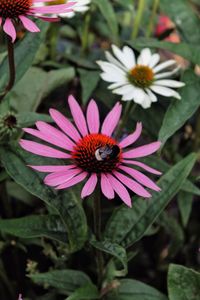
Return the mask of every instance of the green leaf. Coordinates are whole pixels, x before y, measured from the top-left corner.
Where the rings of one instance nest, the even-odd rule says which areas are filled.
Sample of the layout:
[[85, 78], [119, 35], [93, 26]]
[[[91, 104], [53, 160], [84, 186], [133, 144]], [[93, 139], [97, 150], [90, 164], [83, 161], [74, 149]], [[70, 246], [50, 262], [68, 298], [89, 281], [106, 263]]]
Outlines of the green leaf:
[[187, 42], [199, 45], [200, 41], [200, 33], [199, 29], [200, 25], [200, 21], [199, 18], [191, 4], [186, 0], [179, 0], [173, 1], [163, 0], [161, 1], [160, 2], [161, 10], [163, 10], [166, 15], [169, 16], [176, 25], [180, 32], [182, 36], [186, 41]]
[[116, 16], [116, 14], [111, 3], [107, 0], [93, 0], [93, 2], [97, 5], [101, 12], [101, 13], [107, 22], [112, 35], [111, 38], [112, 39], [116, 41], [118, 38], [118, 24]]
[[103, 252], [107, 253], [114, 257], [121, 263], [122, 267], [122, 269], [117, 271], [115, 275], [118, 276], [125, 276], [127, 273], [127, 259], [126, 250], [121, 246], [115, 243], [111, 243], [109, 240], [105, 240], [101, 241], [91, 240], [90, 242], [92, 246], [102, 251]]
[[180, 101], [174, 100], [170, 105], [164, 117], [163, 123], [160, 130], [158, 139], [162, 142], [162, 147], [167, 140], [167, 139], [173, 135], [178, 129], [182, 127], [185, 123], [196, 111], [200, 105], [200, 92], [199, 88], [200, 84], [200, 79], [196, 76], [192, 70], [187, 70], [183, 76], [182, 80], [186, 83], [186, 86], [182, 88], [181, 93], [180, 93], [182, 97]]
[[136, 49], [140, 50], [146, 47], [153, 48], [159, 48], [168, 50], [174, 53], [183, 57], [191, 62], [195, 64], [200, 64], [200, 46], [198, 45], [192, 45], [188, 43], [179, 43], [179, 44], [161, 41], [154, 39], [139, 38], [131, 42], [128, 42], [129, 45]]
[[51, 122], [53, 121], [49, 115], [36, 113], [32, 112], [22, 112], [17, 115], [17, 124], [20, 128], [29, 127], [34, 125], [36, 121], [40, 121]]
[[124, 280], [118, 281], [118, 287], [116, 282], [117, 287], [109, 294], [108, 295], [106, 299], [109, 300], [167, 300], [167, 297], [160, 292], [154, 288], [148, 285], [136, 280], [126, 279], [122, 279]]
[[33, 280], [34, 283], [42, 285], [47, 285], [54, 288], [58, 289], [60, 293], [64, 294], [65, 295], [69, 295], [71, 294], [81, 287], [86, 286], [84, 285], [92, 284], [90, 278], [84, 273], [80, 271], [73, 270], [67, 269], [69, 270], [56, 270], [44, 273], [33, 274], [28, 276]]
[[199, 298], [200, 292], [199, 294], [200, 288], [200, 273], [196, 272], [193, 270], [179, 265], [171, 264], [169, 268], [168, 277], [168, 284], [169, 300], [198, 300]]
[[94, 91], [98, 83], [100, 78], [99, 73], [100, 75], [99, 71], [91, 71], [80, 69], [78, 71], [80, 75], [80, 80], [82, 88], [82, 94], [83, 104], [86, 104], [93, 91]]
[[186, 227], [192, 210], [193, 198], [193, 194], [189, 193], [187, 193], [180, 191], [178, 197], [178, 203], [179, 209], [181, 216], [182, 223], [184, 227]]
[[26, 165], [45, 165], [49, 161], [44, 158], [32, 155], [18, 147], [11, 145], [10, 147], [0, 148], [0, 155], [3, 165], [8, 173], [16, 182], [27, 190], [32, 194], [36, 196], [45, 202], [51, 207], [59, 214], [67, 233], [69, 242], [68, 246], [70, 252], [76, 251], [82, 248], [87, 238], [87, 228], [86, 217], [79, 198], [78, 199], [72, 189], [70, 189], [67, 191], [56, 191], [43, 184], [42, 175], [34, 171]]
[[[16, 46], [15, 47], [15, 56], [16, 76], [16, 82], [20, 80], [22, 77], [30, 67], [32, 64], [35, 56], [40, 46], [46, 35], [46, 32], [49, 25], [41, 20], [37, 20], [36, 22], [42, 31], [38, 33], [34, 33], [26, 32], [23, 40], [18, 42]], [[8, 82], [8, 75], [9, 77], [8, 68], [8, 62], [7, 57], [6, 57], [0, 66], [0, 72], [1, 76], [0, 83], [0, 90], [3, 90]]]
[[99, 299], [100, 297], [98, 290], [96, 286], [92, 284], [87, 284], [82, 287], [78, 288], [74, 293], [69, 296], [66, 300], [90, 300]]
[[52, 239], [65, 243], [67, 242], [67, 237], [66, 230], [62, 222], [59, 217], [60, 216], [46, 216], [42, 215], [44, 216], [29, 216], [21, 218], [0, 220], [0, 231], [22, 238], [30, 238], [41, 237], [45, 236], [51, 239]]
[[161, 192], [152, 192], [152, 198], [148, 200], [137, 198], [133, 203], [133, 207], [129, 208], [123, 205], [119, 208], [115, 210], [110, 219], [106, 227], [104, 236], [108, 239], [121, 245], [124, 247], [128, 247], [132, 245], [137, 241], [142, 238], [147, 230], [152, 224], [173, 198], [178, 192], [185, 179], [187, 178], [193, 167], [197, 157], [196, 154], [191, 154], [182, 160], [169, 170], [158, 182], [161, 188]]

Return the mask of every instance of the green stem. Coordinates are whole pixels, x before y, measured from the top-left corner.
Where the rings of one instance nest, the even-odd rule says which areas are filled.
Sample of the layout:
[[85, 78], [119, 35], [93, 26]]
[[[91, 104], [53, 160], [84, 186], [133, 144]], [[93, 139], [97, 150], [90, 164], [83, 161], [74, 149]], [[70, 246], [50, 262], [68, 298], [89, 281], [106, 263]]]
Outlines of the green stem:
[[82, 52], [83, 54], [86, 53], [89, 47], [89, 32], [91, 17], [90, 13], [87, 13], [85, 16], [83, 31], [82, 38], [81, 37], [82, 47]]
[[122, 132], [123, 128], [127, 127], [126, 126], [127, 121], [128, 122], [129, 115], [133, 113], [136, 108], [137, 104], [132, 101], [128, 101], [126, 104], [125, 110], [121, 121], [118, 127], [116, 134], [116, 138], [119, 138]]
[[[96, 238], [99, 242], [101, 238], [101, 201], [100, 192], [100, 188], [98, 187], [95, 192], [94, 201], [94, 233], [96, 237]], [[96, 258], [97, 268], [98, 284], [100, 288], [101, 284], [103, 277], [103, 255], [101, 251], [97, 249], [96, 250]]]
[[145, 0], [139, 0], [137, 12], [135, 18], [135, 20], [133, 26], [133, 30], [131, 36], [131, 40], [134, 40], [138, 35], [139, 30], [143, 14], [145, 6]]
[[149, 24], [146, 32], [146, 36], [147, 38], [151, 36], [153, 32], [155, 19], [156, 15], [159, 5], [159, 0], [154, 0], [152, 11], [150, 18]]
[[15, 67], [14, 50], [14, 45], [9, 37], [7, 37], [7, 47], [8, 53], [9, 71], [9, 81], [4, 91], [0, 96], [0, 99], [1, 101], [12, 88], [14, 86], [15, 80]]

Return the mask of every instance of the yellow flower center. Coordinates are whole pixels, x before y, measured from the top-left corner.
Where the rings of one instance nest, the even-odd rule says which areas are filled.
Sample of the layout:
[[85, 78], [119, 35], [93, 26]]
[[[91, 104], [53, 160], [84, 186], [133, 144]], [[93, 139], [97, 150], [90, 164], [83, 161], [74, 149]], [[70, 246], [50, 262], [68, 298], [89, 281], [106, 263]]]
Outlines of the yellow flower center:
[[31, 6], [32, 6], [33, 0], [0, 0], [0, 17], [7, 18], [15, 18], [19, 16], [19, 15], [23, 15], [27, 13]]
[[154, 78], [154, 74], [152, 70], [152, 69], [147, 66], [141, 65], [137, 65], [132, 69], [131, 69], [128, 75], [128, 79], [130, 83], [131, 83], [135, 86], [141, 88], [146, 88], [153, 84]]

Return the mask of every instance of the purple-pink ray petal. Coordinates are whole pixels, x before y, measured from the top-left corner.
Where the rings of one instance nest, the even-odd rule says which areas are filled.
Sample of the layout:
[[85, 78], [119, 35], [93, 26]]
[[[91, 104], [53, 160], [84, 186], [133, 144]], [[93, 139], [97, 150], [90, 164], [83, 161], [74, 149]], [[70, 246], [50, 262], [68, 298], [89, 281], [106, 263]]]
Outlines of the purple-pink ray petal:
[[76, 142], [78, 142], [81, 138], [80, 134], [79, 133], [73, 124], [62, 114], [58, 111], [54, 109], [50, 109], [49, 111], [52, 118], [61, 130], [66, 134], [72, 139]]
[[160, 191], [161, 190], [160, 187], [159, 187], [150, 179], [145, 175], [139, 171], [137, 170], [135, 170], [129, 167], [123, 166], [118, 167], [129, 175], [131, 176], [139, 182], [145, 186], [151, 189], [156, 191]]
[[57, 14], [65, 12], [71, 12], [72, 10], [71, 8], [74, 4], [74, 2], [72, 2], [65, 4], [61, 4], [46, 6], [31, 7], [30, 11], [35, 13], [50, 14]]
[[70, 155], [59, 150], [54, 149], [54, 148], [31, 141], [22, 139], [19, 142], [22, 148], [34, 154], [40, 155], [45, 157], [58, 158], [66, 159], [71, 158], [71, 155]]
[[123, 158], [137, 158], [147, 156], [155, 152], [160, 148], [161, 144], [161, 142], [157, 141], [159, 142], [155, 142], [142, 146], [136, 148], [128, 151], [127, 152], [123, 152]]
[[46, 176], [44, 180], [44, 182], [45, 184], [50, 186], [54, 186], [54, 187], [64, 183], [68, 181], [78, 174], [81, 173], [81, 170], [77, 168], [75, 169], [73, 169], [65, 171], [52, 173]]
[[114, 191], [106, 175], [107, 174], [102, 173], [101, 176], [101, 188], [102, 192], [105, 196], [105, 197], [109, 199], [113, 199], [115, 195], [114, 192]]
[[63, 189], [68, 188], [72, 186], [77, 184], [78, 183], [82, 181], [87, 177], [88, 173], [86, 172], [82, 172], [82, 173], [74, 177], [65, 183], [60, 185], [57, 187], [55, 188], [58, 189]]
[[97, 184], [97, 175], [94, 173], [93, 173], [86, 182], [82, 190], [81, 194], [81, 198], [84, 198], [92, 194]]
[[117, 171], [114, 171], [113, 173], [117, 178], [118, 179], [131, 190], [136, 194], [142, 197], [149, 198], [151, 197], [151, 194], [147, 191], [138, 183], [132, 179], [128, 177]]
[[142, 130], [142, 123], [138, 122], [136, 128], [136, 129], [133, 133], [129, 135], [120, 142], [119, 145], [122, 148], [124, 148], [132, 144], [140, 137]]
[[86, 121], [84, 115], [80, 106], [73, 96], [69, 96], [68, 101], [71, 113], [73, 117], [75, 123], [77, 127], [82, 135], [82, 136], [86, 136], [88, 133], [88, 131]]
[[107, 177], [114, 190], [119, 196], [126, 205], [130, 207], [132, 206], [131, 198], [127, 190], [122, 183], [118, 180], [112, 175], [111, 174], [107, 174]]
[[19, 18], [21, 21], [23, 25], [28, 31], [33, 32], [40, 32], [40, 29], [38, 27], [33, 21], [22, 15], [20, 15]]
[[130, 164], [135, 165], [142, 168], [146, 171], [153, 174], [157, 175], [161, 175], [163, 173], [159, 171], [141, 162], [130, 160], [123, 160], [123, 163], [126, 164]]
[[98, 133], [99, 131], [100, 124], [99, 115], [99, 111], [96, 102], [93, 100], [91, 100], [88, 106], [87, 111], [87, 122], [90, 134], [91, 133]]
[[105, 119], [102, 126], [101, 133], [106, 135], [111, 136], [113, 132], [118, 124], [120, 119], [122, 107], [121, 104], [117, 103], [116, 104], [113, 108], [108, 114]]
[[4, 32], [8, 34], [11, 38], [13, 43], [15, 41], [16, 37], [16, 31], [11, 19], [7, 18], [6, 18], [3, 28]]
[[27, 165], [30, 167], [35, 170], [39, 171], [40, 172], [48, 172], [52, 173], [57, 172], [64, 172], [68, 170], [76, 167], [76, 165], [64, 165], [66, 166], [59, 165], [55, 165], [45, 166]]

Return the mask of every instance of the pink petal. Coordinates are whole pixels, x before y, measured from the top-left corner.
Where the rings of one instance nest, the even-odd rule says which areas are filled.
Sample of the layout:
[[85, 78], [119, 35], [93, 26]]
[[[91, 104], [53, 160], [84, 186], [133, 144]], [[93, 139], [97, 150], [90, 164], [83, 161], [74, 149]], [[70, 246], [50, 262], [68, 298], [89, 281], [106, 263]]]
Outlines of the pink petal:
[[116, 171], [114, 171], [113, 174], [125, 185], [136, 194], [142, 197], [146, 197], [147, 198], [151, 197], [151, 194], [147, 191], [138, 183], [132, 179]]
[[82, 190], [81, 194], [81, 198], [84, 198], [92, 194], [96, 186], [97, 182], [97, 176], [94, 172], [87, 181]]
[[44, 180], [44, 182], [46, 185], [53, 186], [57, 186], [64, 183], [68, 181], [81, 172], [81, 170], [77, 168], [76, 169], [72, 169], [67, 171], [62, 172], [58, 172], [52, 173], [46, 176]]
[[78, 142], [81, 138], [80, 134], [79, 133], [72, 123], [62, 114], [58, 111], [54, 109], [50, 109], [50, 111], [49, 111], [52, 118], [55, 122], [64, 132], [66, 134], [72, 139], [76, 142]]
[[114, 197], [114, 191], [106, 175], [107, 174], [103, 174], [102, 172], [101, 177], [101, 188], [102, 192], [105, 196], [105, 197], [109, 199], [113, 199]]
[[63, 158], [61, 159], [67, 158], [65, 159], [71, 158], [71, 155], [68, 154], [50, 147], [45, 145], [44, 145], [34, 142], [22, 139], [21, 138], [20, 142], [19, 142], [22, 148], [32, 153], [46, 157], [57, 158]]
[[151, 167], [150, 167], [147, 165], [141, 162], [129, 160], [123, 160], [123, 163], [126, 164], [132, 164], [142, 168], [146, 171], [147, 171], [153, 174], [159, 175], [163, 174], [161, 172]]
[[57, 14], [65, 12], [70, 12], [73, 10], [69, 8], [74, 5], [74, 2], [70, 2], [66, 4], [65, 4], [52, 5], [48, 6], [30, 7], [32, 8], [28, 11], [35, 13], [48, 14]]
[[136, 129], [133, 133], [129, 135], [120, 142], [119, 145], [122, 148], [124, 148], [132, 144], [140, 137], [142, 130], [142, 123], [137, 123]]
[[139, 182], [145, 186], [152, 189], [152, 190], [159, 191], [161, 190], [160, 187], [159, 187], [150, 179], [145, 175], [142, 173], [129, 167], [123, 166], [118, 167], [129, 175], [136, 179]]
[[75, 144], [64, 134], [61, 131], [46, 123], [41, 121], [39, 121], [35, 123], [37, 127], [45, 136], [49, 136], [58, 141], [60, 145], [63, 145], [67, 150], [72, 151], [74, 148]]
[[121, 104], [117, 103], [116, 104], [106, 117], [104, 121], [102, 126], [101, 133], [106, 135], [111, 136], [117, 125], [118, 125], [121, 114], [122, 107]]
[[8, 34], [12, 39], [12, 42], [14, 42], [16, 38], [16, 31], [14, 26], [11, 20], [12, 19], [6, 18], [3, 28], [4, 32]]
[[114, 190], [119, 196], [122, 200], [127, 206], [132, 207], [132, 204], [130, 196], [127, 190], [124, 186], [124, 185], [121, 184], [120, 181], [118, 181], [115, 177], [110, 174], [107, 174], [107, 177]]
[[123, 158], [137, 158], [147, 156], [155, 152], [160, 148], [161, 144], [161, 142], [155, 142], [142, 146], [136, 148], [123, 153]]
[[75, 122], [76, 125], [82, 135], [82, 136], [86, 136], [88, 133], [88, 131], [86, 121], [83, 113], [80, 106], [73, 96], [69, 96], [68, 102], [70, 107], [71, 113]]
[[67, 165], [63, 166], [59, 165], [43, 166], [39, 166], [27, 165], [30, 167], [35, 170], [36, 170], [40, 172], [51, 172], [49, 173], [54, 172], [52, 173], [57, 172], [64, 172], [68, 170], [77, 167], [74, 165]]
[[55, 188], [58, 189], [64, 189], [72, 186], [82, 181], [87, 177], [88, 173], [86, 172], [82, 172], [82, 173], [74, 177], [65, 183], [60, 185], [57, 187]]
[[100, 124], [99, 117], [99, 111], [96, 102], [93, 100], [91, 100], [88, 106], [87, 111], [87, 122], [90, 134], [91, 133], [98, 133], [99, 131]]
[[40, 30], [35, 23], [26, 17], [22, 15], [20, 15], [19, 18], [21, 21], [23, 25], [28, 31], [33, 32], [40, 32]]
[[2, 23], [2, 17], [0, 17], [0, 27]]

